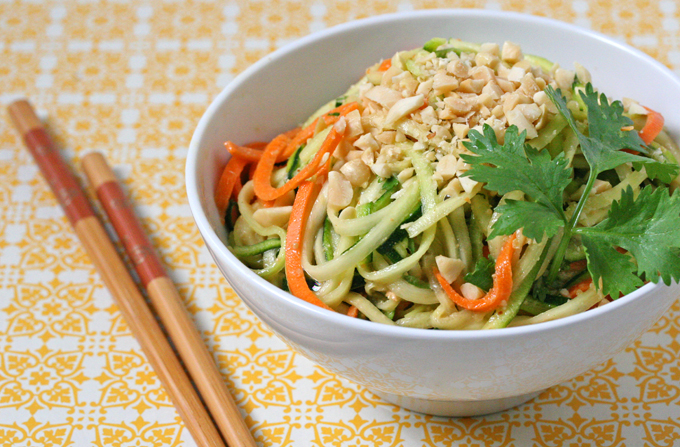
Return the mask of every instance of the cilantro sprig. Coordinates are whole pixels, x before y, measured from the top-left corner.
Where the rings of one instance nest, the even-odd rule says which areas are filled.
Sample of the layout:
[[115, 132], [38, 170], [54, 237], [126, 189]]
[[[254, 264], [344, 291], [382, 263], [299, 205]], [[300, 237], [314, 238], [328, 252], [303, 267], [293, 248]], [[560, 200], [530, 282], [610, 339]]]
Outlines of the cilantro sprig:
[[[603, 294], [616, 298], [622, 293], [626, 295], [642, 285], [640, 275], [657, 283], [659, 276], [668, 286], [672, 278], [680, 279], [680, 196], [680, 189], [670, 196], [666, 188], [658, 188], [654, 190], [652, 186], [645, 186], [636, 199], [632, 190], [629, 186], [622, 194], [620, 201], [613, 203], [608, 218], [593, 227], [583, 227], [575, 228], [574, 232], [580, 235], [585, 248], [590, 274], [597, 285], [601, 277]], [[626, 250], [627, 254], [620, 253], [616, 247]]]
[[489, 237], [511, 234], [519, 228], [524, 228], [523, 232], [528, 237], [541, 241], [545, 233], [550, 238], [563, 226], [566, 219], [563, 206], [563, 191], [571, 181], [573, 171], [563, 153], [553, 160], [547, 151], [538, 151], [525, 143], [526, 132], [519, 133], [515, 125], [507, 129], [503, 146], [497, 142], [494, 130], [486, 124], [483, 129], [483, 135], [473, 129], [469, 134], [470, 141], [462, 143], [476, 155], [462, 154], [463, 160], [473, 166], [466, 174], [476, 181], [487, 183], [486, 188], [502, 194], [517, 190], [523, 191], [531, 201], [522, 201], [508, 200], [496, 209], [504, 217], [495, 224]]
[[556, 106], [559, 112], [566, 120], [578, 138], [581, 150], [590, 167], [591, 173], [590, 178], [594, 179], [602, 172], [616, 167], [631, 161], [638, 169], [642, 166], [646, 167], [647, 175], [652, 179], [659, 178], [663, 183], [668, 183], [678, 175], [678, 166], [670, 163], [662, 163], [650, 158], [638, 155], [624, 150], [647, 154], [649, 151], [637, 132], [633, 130], [633, 123], [631, 119], [623, 115], [623, 104], [619, 101], [610, 102], [605, 95], [596, 93], [589, 82], [583, 91], [578, 91], [587, 108], [588, 126], [588, 135], [583, 134], [576, 125], [576, 121], [567, 106], [567, 101], [563, 96], [560, 89], [554, 90], [550, 85], [544, 90]]
[[667, 285], [672, 279], [680, 280], [680, 191], [671, 195], [666, 187], [647, 186], [641, 190], [637, 198], [630, 187], [622, 193], [620, 200], [613, 203], [607, 219], [592, 227], [577, 227], [579, 219], [595, 180], [600, 173], [630, 162], [638, 170], [644, 167], [648, 176], [667, 184], [678, 175], [678, 165], [663, 163], [644, 156], [649, 150], [632, 126], [632, 121], [623, 114], [623, 106], [619, 101], [609, 102], [605, 95], [596, 93], [591, 84], [587, 84], [584, 91], [579, 92], [587, 111], [587, 130], [580, 130], [561, 91], [546, 87], [546, 92], [579, 140], [581, 151], [591, 169], [584, 190], [571, 217], [566, 215], [564, 209], [564, 191], [574, 174], [568, 159], [561, 153], [553, 159], [547, 151], [536, 150], [525, 142], [526, 134], [512, 125], [506, 131], [504, 144], [499, 144], [492, 128], [485, 124], [482, 134], [473, 129], [464, 145], [473, 154], [461, 156], [472, 168], [465, 174], [476, 181], [486, 183], [486, 188], [502, 194], [518, 190], [525, 194], [527, 201], [507, 200], [495, 209], [502, 215], [493, 226], [490, 238], [510, 234], [522, 227], [525, 236], [540, 241], [545, 237], [562, 237], [548, 272], [547, 284], [553, 283], [562, 264], [569, 241], [575, 235], [580, 236], [585, 249], [588, 269], [597, 287], [614, 298], [633, 291], [642, 284], [641, 275], [656, 283], [660, 277]]

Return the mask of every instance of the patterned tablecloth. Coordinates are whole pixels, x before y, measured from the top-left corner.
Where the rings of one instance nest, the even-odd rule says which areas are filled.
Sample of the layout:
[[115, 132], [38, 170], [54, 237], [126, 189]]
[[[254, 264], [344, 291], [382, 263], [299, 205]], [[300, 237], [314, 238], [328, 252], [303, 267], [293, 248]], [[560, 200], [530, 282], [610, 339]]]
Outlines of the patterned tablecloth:
[[[301, 36], [348, 20], [400, 10], [439, 7], [478, 7], [519, 11], [556, 18], [594, 29], [636, 46], [680, 73], [680, 8], [676, 1], [625, 1], [502, 0], [482, 2], [472, 0], [218, 1], [82, 1], [0, 0], [0, 101], [3, 105], [20, 96], [28, 96], [44, 115], [66, 159], [75, 165], [86, 151], [103, 150], [122, 180], [224, 374], [259, 444], [268, 446], [680, 446], [680, 305], [676, 305], [653, 329], [612, 360], [575, 379], [555, 387], [517, 409], [482, 418], [448, 419], [416, 414], [385, 403], [371, 393], [310, 363], [283, 344], [246, 309], [216, 269], [196, 230], [184, 195], [184, 159], [193, 128], [210, 101], [235, 75], [274, 49]], [[0, 122], [0, 446], [195, 446], [74, 235], [53, 196], [11, 126], [3, 106]]]

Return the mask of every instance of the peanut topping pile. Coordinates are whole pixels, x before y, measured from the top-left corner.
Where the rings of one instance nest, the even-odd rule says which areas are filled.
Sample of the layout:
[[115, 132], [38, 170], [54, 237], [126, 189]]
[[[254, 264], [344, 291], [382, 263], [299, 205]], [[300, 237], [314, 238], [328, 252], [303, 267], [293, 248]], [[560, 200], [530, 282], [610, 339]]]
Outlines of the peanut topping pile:
[[430, 51], [421, 49], [399, 52], [392, 59], [373, 66], [347, 96], [357, 96], [363, 110], [353, 112], [346, 117], [346, 140], [335, 156], [342, 161], [335, 167], [346, 179], [336, 179], [333, 185], [341, 185], [347, 179], [346, 187], [365, 185], [374, 174], [384, 178], [394, 175], [403, 183], [413, 176], [413, 168], [399, 146], [400, 141], [412, 140], [415, 149], [422, 150], [435, 166], [435, 178], [440, 188], [453, 180], [452, 188], [469, 192], [476, 182], [466, 177], [457, 177], [469, 168], [458, 156], [467, 151], [462, 144], [471, 129], [481, 130], [484, 124], [490, 125], [501, 143], [507, 127], [514, 125], [525, 132], [528, 141], [538, 136], [538, 132], [557, 114], [557, 110], [543, 90], [548, 85], [561, 89], [569, 101], [569, 107], [578, 110], [578, 104], [571, 98], [573, 81], [587, 83], [591, 75], [581, 66], [575, 63], [575, 71], [567, 70], [540, 58], [525, 55], [517, 44], [505, 42], [502, 47], [494, 43], [478, 45], [440, 39], [443, 43]]

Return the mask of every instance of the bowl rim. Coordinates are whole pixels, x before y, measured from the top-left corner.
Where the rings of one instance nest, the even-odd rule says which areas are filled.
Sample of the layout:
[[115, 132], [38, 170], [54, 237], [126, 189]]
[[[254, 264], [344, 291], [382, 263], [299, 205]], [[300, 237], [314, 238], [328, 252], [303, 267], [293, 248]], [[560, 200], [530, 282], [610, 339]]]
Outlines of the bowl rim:
[[655, 289], [663, 287], [663, 282], [649, 283], [629, 294], [604, 306], [559, 319], [527, 326], [507, 327], [500, 330], [430, 330], [381, 324], [365, 320], [348, 318], [344, 315], [323, 309], [298, 298], [263, 279], [238, 260], [228, 249], [210, 224], [201, 203], [196, 172], [198, 163], [199, 141], [220, 104], [252, 74], [288, 54], [296, 51], [319, 40], [356, 29], [391, 21], [409, 18], [447, 15], [452, 17], [487, 18], [502, 20], [514, 20], [550, 26], [597, 40], [643, 59], [657, 70], [674, 80], [680, 90], [680, 81], [671, 70], [650, 56], [639, 50], [605, 35], [576, 25], [549, 18], [514, 12], [477, 9], [450, 9], [444, 8], [397, 12], [350, 21], [310, 34], [285, 45], [255, 62], [229, 82], [213, 100], [202, 116], [192, 136], [187, 154], [185, 173], [186, 190], [191, 212], [208, 249], [217, 251], [219, 256], [228, 262], [230, 267], [238, 270], [239, 276], [264, 288], [270, 293], [290, 305], [296, 310], [329, 323], [345, 326], [351, 330], [373, 332], [377, 335], [422, 340], [459, 340], [513, 337], [529, 333], [537, 334], [585, 322], [605, 314], [611, 313]]

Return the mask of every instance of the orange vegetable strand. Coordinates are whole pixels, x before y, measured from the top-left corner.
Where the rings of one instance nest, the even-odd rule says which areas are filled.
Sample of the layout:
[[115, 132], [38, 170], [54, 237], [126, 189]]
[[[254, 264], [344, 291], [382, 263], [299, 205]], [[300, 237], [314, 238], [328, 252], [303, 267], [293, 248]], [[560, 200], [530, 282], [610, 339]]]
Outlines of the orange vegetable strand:
[[246, 146], [241, 146], [234, 143], [228, 140], [225, 144], [226, 149], [234, 156], [238, 156], [250, 162], [258, 162], [263, 154], [263, 150], [253, 148]]
[[215, 198], [217, 207], [220, 214], [223, 215], [226, 210], [235, 188], [240, 189], [241, 180], [240, 176], [248, 161], [238, 156], [233, 156], [227, 163], [222, 173], [215, 192]]
[[495, 272], [493, 280], [493, 287], [489, 290], [485, 296], [477, 300], [471, 300], [459, 295], [435, 268], [434, 272], [437, 279], [440, 284], [449, 297], [458, 305], [466, 309], [474, 311], [487, 312], [496, 309], [503, 301], [508, 299], [512, 291], [513, 284], [512, 275], [512, 259], [514, 252], [514, 248], [513, 243], [516, 237], [514, 232], [506, 241], [496, 261]]
[[248, 177], [249, 181], [253, 179], [255, 170], [257, 166], [257, 163], [251, 163], [249, 166]]
[[569, 294], [569, 298], [574, 299], [580, 292], [584, 292], [589, 289], [592, 283], [592, 278], [589, 277], [578, 283], [574, 285], [568, 289]]
[[277, 162], [280, 162], [287, 159], [305, 142], [314, 135], [317, 125], [318, 119], [323, 118], [327, 126], [335, 123], [339, 118], [358, 108], [358, 105], [355, 101], [350, 103], [344, 104], [331, 110], [321, 117], [316, 119], [309, 125], [297, 133], [293, 138], [284, 152], [280, 156]]
[[390, 59], [386, 59], [382, 61], [378, 69], [378, 71], [384, 71], [388, 70], [391, 66], [392, 64], [392, 60]]
[[246, 147], [258, 150], [264, 150], [264, 149], [269, 142], [263, 141], [256, 141], [254, 142], [248, 143], [244, 145]]
[[300, 187], [296, 195], [291, 214], [287, 231], [285, 247], [285, 270], [288, 286], [292, 294], [301, 299], [310, 303], [329, 310], [333, 310], [320, 300], [309, 288], [307, 284], [302, 266], [302, 241], [307, 219], [314, 201], [320, 190], [320, 181], [312, 182], [306, 181]]
[[279, 188], [275, 188], [271, 186], [271, 176], [274, 168], [275, 162], [280, 150], [283, 150], [283, 146], [279, 145], [270, 150], [269, 145], [257, 166], [254, 175], [254, 189], [257, 196], [261, 199], [267, 201], [276, 199], [293, 190], [310, 177], [316, 174], [320, 167], [320, 165], [325, 154], [331, 154], [335, 149], [343, 138], [343, 134], [339, 133], [335, 128], [332, 128], [315, 157], [292, 178]]
[[290, 140], [290, 138], [284, 134], [280, 134], [269, 143], [265, 149], [257, 165], [253, 174], [253, 180], [255, 184], [255, 191], [258, 196], [261, 196], [257, 194], [258, 186], [257, 188], [258, 181], [270, 185], [270, 180], [278, 154], [285, 149]]
[[656, 138], [663, 128], [665, 120], [663, 116], [659, 113], [646, 107], [645, 108], [648, 112], [647, 119], [645, 124], [643, 128], [639, 133], [640, 138], [642, 139], [645, 144], [649, 145]]

